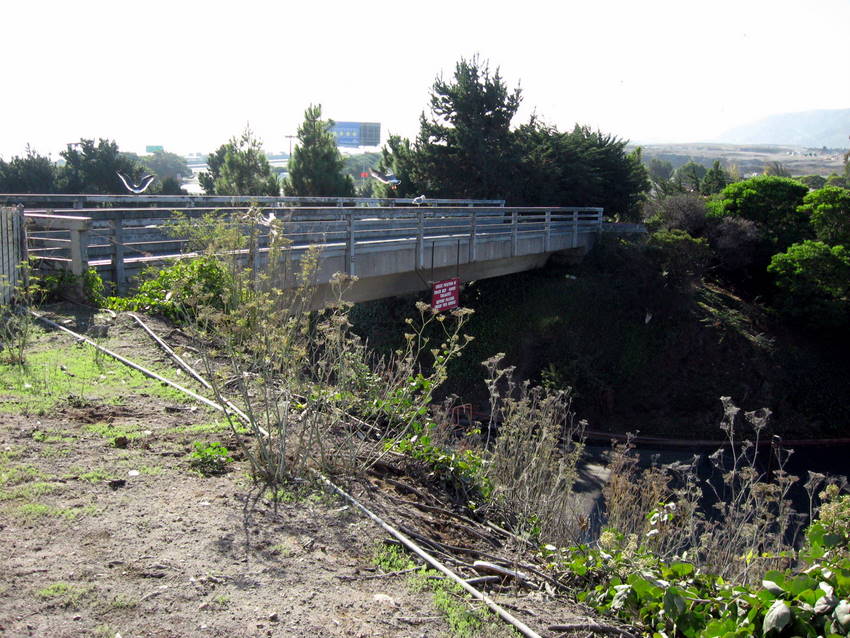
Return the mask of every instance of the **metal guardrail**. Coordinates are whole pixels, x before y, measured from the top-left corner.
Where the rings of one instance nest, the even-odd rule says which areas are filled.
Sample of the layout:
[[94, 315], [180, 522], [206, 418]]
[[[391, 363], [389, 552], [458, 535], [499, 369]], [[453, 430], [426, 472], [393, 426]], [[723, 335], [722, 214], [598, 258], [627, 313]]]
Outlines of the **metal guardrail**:
[[[22, 205], [29, 210], [67, 208], [83, 209], [98, 207], [135, 208], [141, 207], [170, 208], [181, 209], [185, 208], [226, 207], [247, 206], [255, 204], [265, 207], [299, 207], [310, 206], [333, 207], [392, 207], [413, 205], [413, 198], [306, 197], [280, 196], [223, 196], [189, 195], [182, 196], [166, 195], [101, 195], [79, 194], [0, 194], [0, 205]], [[467, 199], [449, 199], [427, 198], [422, 206], [505, 206], [505, 200]]]
[[[546, 253], [563, 244], [562, 238], [571, 237], [574, 246], [580, 233], [597, 233], [602, 223], [602, 208], [436, 207], [262, 208], [264, 220], [279, 219], [290, 252], [304, 251], [318, 244], [325, 251], [345, 254], [345, 271], [357, 276], [357, 255], [366, 252], [393, 250], [415, 246], [416, 268], [424, 268], [427, 251], [444, 244], [457, 244], [459, 259], [462, 244], [467, 252], [463, 257], [466, 263], [479, 262], [478, 249], [483, 242], [510, 242], [510, 257], [526, 254], [525, 239], [536, 239], [534, 251]], [[169, 208], [96, 208], [59, 210], [26, 214], [30, 254], [49, 264], [68, 269], [78, 275], [93, 266], [122, 288], [128, 283], [130, 272], [183, 255], [189, 239], [171, 235], [169, 228], [175, 213]], [[244, 221], [245, 207], [208, 208], [192, 207], [180, 211], [189, 219], [201, 220], [208, 215], [247, 227]], [[272, 226], [259, 224], [252, 231], [254, 256], [268, 251]]]

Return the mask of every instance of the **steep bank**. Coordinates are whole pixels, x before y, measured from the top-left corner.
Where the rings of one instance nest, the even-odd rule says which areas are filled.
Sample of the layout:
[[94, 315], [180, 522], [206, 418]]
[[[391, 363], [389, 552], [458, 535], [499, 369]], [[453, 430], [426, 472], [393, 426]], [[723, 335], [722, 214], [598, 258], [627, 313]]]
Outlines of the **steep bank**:
[[[595, 429], [686, 437], [719, 438], [720, 396], [729, 396], [746, 411], [767, 407], [773, 412], [770, 429], [788, 438], [844, 436], [849, 432], [850, 408], [842, 398], [850, 384], [849, 345], [782, 324], [763, 308], [715, 285], [702, 283], [677, 289], [630, 247], [623, 250], [607, 247], [591, 255], [578, 268], [557, 267], [468, 284], [460, 302], [477, 311], [466, 331], [476, 337], [454, 368], [445, 389], [479, 405], [487, 403], [480, 362], [498, 352], [506, 352], [505, 364], [516, 366], [517, 377], [573, 389], [575, 411]], [[378, 347], [388, 347], [403, 332], [403, 317], [412, 314], [412, 300], [395, 300], [360, 305], [353, 314], [356, 328]]]

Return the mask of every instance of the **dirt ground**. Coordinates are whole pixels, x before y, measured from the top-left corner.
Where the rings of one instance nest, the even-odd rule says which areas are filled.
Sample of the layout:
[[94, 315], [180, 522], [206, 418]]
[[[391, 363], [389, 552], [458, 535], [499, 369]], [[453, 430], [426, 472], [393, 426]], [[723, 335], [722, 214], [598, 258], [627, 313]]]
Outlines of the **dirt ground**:
[[[385, 575], [374, 565], [373, 556], [387, 534], [340, 498], [310, 489], [276, 506], [264, 499], [253, 501], [246, 462], [237, 458], [225, 475], [205, 477], [192, 468], [189, 456], [197, 442], [219, 441], [233, 451], [238, 446], [218, 413], [94, 354], [63, 333], [47, 330], [35, 335], [26, 375], [7, 365], [0, 372], [0, 635], [57, 637], [310, 636], [449, 636], [454, 635], [431, 593], [412, 588], [408, 574]], [[83, 308], [55, 308], [52, 317], [74, 330], [98, 336], [98, 342], [179, 382], [190, 385], [128, 316], [93, 315]], [[509, 589], [491, 595], [510, 606], [516, 616], [544, 636], [555, 636], [546, 626], [576, 620], [576, 606], [542, 591]], [[348, 483], [349, 491], [392, 523], [414, 525], [412, 514], [417, 497], [376, 476]], [[435, 530], [447, 528], [435, 518], [426, 533], [451, 544], [480, 547], [483, 541], [455, 526], [450, 536]], [[517, 635], [495, 621], [486, 623], [470, 635]], [[169, 327], [151, 320], [152, 328], [167, 337]], [[481, 604], [464, 597], [468, 609], [483, 609]], [[88, 379], [90, 363], [94, 359], [97, 373]]]

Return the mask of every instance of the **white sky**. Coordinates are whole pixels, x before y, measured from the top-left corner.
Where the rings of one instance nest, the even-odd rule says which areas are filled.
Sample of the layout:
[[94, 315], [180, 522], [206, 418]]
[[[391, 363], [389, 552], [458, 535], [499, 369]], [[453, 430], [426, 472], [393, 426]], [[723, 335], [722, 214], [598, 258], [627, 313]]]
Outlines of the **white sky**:
[[436, 75], [451, 76], [457, 59], [478, 54], [500, 70], [510, 87], [521, 85], [525, 101], [515, 124], [526, 121], [532, 111], [563, 130], [578, 122], [636, 142], [684, 142], [708, 140], [728, 128], [772, 114], [823, 108], [850, 108], [850, 0], [540, 0], [370, 1], [293, 0], [224, 2], [184, 0], [102, 1], [3, 1], [0, 73], [5, 91], [0, 101], [0, 157], [22, 154], [28, 142], [38, 153], [58, 155], [67, 143], [83, 137], [115, 139], [124, 151], [142, 152], [149, 143], [180, 153], [212, 151], [249, 123], [270, 151], [288, 150], [287, 134], [294, 134], [309, 103], [322, 103], [324, 115], [333, 119], [382, 122], [382, 132], [414, 136]]

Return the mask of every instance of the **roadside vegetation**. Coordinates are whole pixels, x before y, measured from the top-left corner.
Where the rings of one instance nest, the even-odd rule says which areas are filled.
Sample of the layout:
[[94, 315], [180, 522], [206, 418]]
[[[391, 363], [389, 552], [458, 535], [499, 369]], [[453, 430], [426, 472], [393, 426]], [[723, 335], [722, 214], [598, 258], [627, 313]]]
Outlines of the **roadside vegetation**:
[[[348, 278], [336, 278], [337, 301], [319, 313], [309, 311], [318, 254], [291, 262], [280, 222], [256, 206], [229, 217], [210, 215], [197, 223], [178, 218], [175, 227], [199, 256], [149, 273], [130, 297], [104, 297], [95, 277], [87, 279], [92, 300], [116, 311], [140, 311], [164, 317], [191, 341], [195, 364], [219, 404], [239, 404], [222, 419], [173, 431], [194, 441], [184, 463], [204, 479], [229, 472], [237, 456], [247, 464], [251, 488], [245, 511], [262, 499], [284, 503], [323, 475], [350, 481], [402, 458], [416, 476], [448, 494], [462, 515], [495, 522], [528, 551], [552, 588], [654, 636], [846, 636], [850, 631], [850, 502], [843, 480], [811, 473], [803, 487], [810, 501], [806, 512], [795, 511], [788, 493], [798, 479], [785, 471], [788, 455], [773, 435], [770, 411], [749, 405], [742, 409], [707, 382], [695, 389], [703, 403], [721, 401], [714, 424], [729, 443], [708, 457], [712, 478], [704, 480], [695, 461], [670, 465], [640, 464], [630, 440], [613, 447], [606, 462], [610, 476], [595, 509], [587, 509], [576, 496], [588, 423], [575, 414], [613, 414], [615, 403], [631, 400], [634, 412], [651, 409], [648, 385], [663, 386], [687, 370], [717, 381], [704, 370], [728, 358], [737, 367], [776, 361], [776, 346], [763, 326], [777, 320], [813, 339], [840, 339], [850, 320], [847, 192], [831, 184], [812, 191], [800, 181], [773, 174], [739, 181], [717, 164], [708, 170], [689, 165], [649, 186], [638, 152], [626, 155], [624, 141], [579, 126], [566, 134], [537, 121], [510, 129], [521, 95], [476, 60], [458, 63], [453, 81], [434, 82], [431, 117], [423, 116], [417, 141], [392, 138], [378, 165], [401, 178], [398, 194], [517, 198], [521, 202], [604, 204], [622, 220], [637, 220], [640, 209], [650, 233], [636, 242], [601, 240], [583, 268], [520, 276], [527, 289], [510, 282], [480, 282], [466, 289], [467, 300], [482, 312], [460, 309], [444, 315], [416, 302], [401, 330], [374, 349], [356, 325], [368, 312], [344, 302]], [[81, 410], [94, 395], [101, 403], [118, 404], [129, 394], [143, 392], [177, 401], [175, 392], [126, 371], [85, 345], [63, 348], [61, 361], [27, 314], [4, 310], [0, 388], [5, 402], [36, 416], [59, 405]], [[11, 446], [0, 454], [0, 486], [4, 511], [27, 523], [48, 517], [66, 521], [98, 515], [95, 503], [65, 508], [35, 500], [60, 490], [42, 470], [18, 462]], [[242, 167], [257, 164], [248, 182], [276, 190], [248, 130], [219, 150], [209, 188], [230, 193]], [[458, 637], [487, 631], [487, 618], [458, 605], [452, 588], [417, 570], [411, 585], [431, 592]], [[148, 431], [96, 421], [74, 436], [93, 436], [120, 450], [146, 437]], [[458, 418], [449, 391], [477, 382], [489, 418]], [[88, 590], [59, 580], [36, 594], [60, 607], [85, 601]], [[31, 437], [57, 456], [75, 444], [72, 436], [45, 428]], [[710, 330], [716, 359], [693, 358], [705, 336], [668, 329], [686, 323]], [[374, 560], [385, 571], [412, 569], [408, 557], [383, 547]], [[328, 141], [317, 107], [310, 107], [302, 133]], [[91, 467], [75, 470], [74, 477], [91, 485], [113, 480], [107, 469]], [[682, 428], [694, 403], [684, 400], [668, 413], [670, 432]], [[529, 328], [505, 356], [493, 347], [520, 324]], [[247, 268], [240, 255], [258, 256], [257, 237], [269, 236], [270, 249]], [[82, 156], [117, 151], [103, 142], [83, 146]], [[680, 357], [654, 368], [659, 351]], [[509, 286], [513, 303], [492, 303]], [[475, 112], [475, 96], [485, 98], [486, 113]], [[458, 164], [471, 167], [466, 181], [459, 178]], [[821, 382], [815, 377], [797, 384], [805, 390]], [[525, 159], [520, 168], [511, 164], [512, 152]], [[326, 158], [341, 171], [340, 157]], [[309, 166], [306, 150], [297, 163]]]
[[[276, 245], [260, 271], [247, 270], [234, 256], [254, 238], [263, 212], [252, 210], [229, 222], [208, 220], [204, 253], [197, 262], [167, 267], [140, 286], [138, 296], [107, 301], [112, 306], [147, 310], [175, 320], [199, 347], [199, 366], [211, 382], [218, 400], [233, 392], [248, 417], [247, 423], [231, 415], [226, 421], [233, 438], [249, 468], [256, 498], [297, 492], [319, 473], [342, 480], [360, 475], [400, 454], [445, 488], [468, 515], [495, 520], [536, 551], [536, 560], [558, 585], [598, 611], [662, 636], [738, 636], [847, 635], [847, 601], [850, 591], [846, 496], [837, 480], [812, 475], [805, 487], [811, 499], [811, 512], [794, 512], [787, 493], [796, 479], [782, 470], [788, 454], [778, 446], [760, 446], [770, 419], [766, 411], [744, 413], [726, 399], [720, 428], [732, 445], [709, 457], [719, 480], [705, 483], [695, 465], [641, 465], [629, 443], [614, 447], [607, 462], [610, 475], [598, 511], [582, 509], [572, 490], [579, 477], [586, 423], [575, 418], [569, 393], [558, 386], [556, 369], [539, 388], [513, 378], [516, 371], [496, 357], [484, 363], [491, 420], [474, 425], [446, 427], [452, 404], [434, 410], [435, 392], [449, 377], [451, 364], [475, 343], [462, 335], [471, 313], [436, 314], [422, 303], [407, 324], [402, 347], [382, 357], [370, 351], [351, 329], [349, 305], [341, 301], [319, 313], [307, 312], [314, 259], [287, 265], [287, 272], [297, 272], [302, 285], [288, 293], [270, 285], [276, 268], [284, 268], [284, 246]], [[454, 593], [424, 572], [411, 575], [411, 587], [430, 589], [457, 636], [480, 634], [489, 621], [455, 602]], [[226, 471], [233, 454], [219, 441], [196, 443], [187, 463], [204, 476]], [[95, 513], [22, 504], [15, 515], [30, 521], [43, 516], [66, 518]], [[113, 444], [136, 433], [92, 425], [91, 433], [108, 438]], [[414, 566], [394, 555], [375, 559], [391, 572]], [[679, 268], [671, 285], [687, 287], [696, 275]], [[661, 237], [658, 251], [670, 269], [679, 267]], [[80, 474], [82, 481], [108, 480], [94, 468]], [[759, 456], [773, 455], [769, 474]]]

